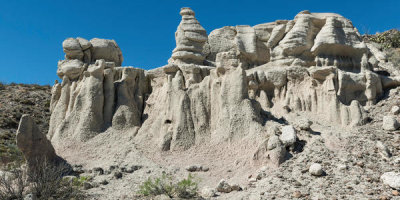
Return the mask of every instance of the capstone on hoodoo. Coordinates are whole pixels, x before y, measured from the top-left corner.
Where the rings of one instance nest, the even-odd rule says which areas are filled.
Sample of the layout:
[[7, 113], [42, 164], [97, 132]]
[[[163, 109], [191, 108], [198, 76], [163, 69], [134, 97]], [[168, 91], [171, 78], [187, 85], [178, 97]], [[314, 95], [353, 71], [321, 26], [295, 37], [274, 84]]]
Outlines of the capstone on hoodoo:
[[115, 41], [94, 39], [89, 42], [83, 39], [67, 39], [63, 44], [67, 59], [60, 62], [58, 72], [63, 81], [53, 86], [51, 109], [52, 114], [48, 136], [55, 144], [66, 138], [86, 141], [103, 132], [116, 130], [131, 132], [138, 144], [156, 144], [160, 150], [188, 149], [192, 146], [207, 143], [232, 142], [246, 140], [255, 142], [262, 141], [253, 159], [266, 159], [275, 158], [274, 163], [280, 163], [285, 149], [282, 144], [270, 149], [266, 146], [270, 138], [277, 144], [281, 144], [282, 124], [276, 122], [294, 112], [312, 113], [320, 119], [327, 120], [342, 126], [356, 126], [366, 123], [366, 116], [364, 108], [377, 102], [387, 89], [400, 85], [399, 77], [382, 75], [378, 72], [387, 70], [388, 63], [378, 58], [383, 53], [362, 41], [359, 33], [349, 20], [337, 14], [301, 12], [292, 20], [283, 20], [252, 26], [229, 26], [214, 30], [208, 36], [194, 16], [194, 12], [189, 8], [183, 8], [180, 13], [182, 20], [176, 33], [176, 46], [168, 65], [148, 71], [131, 67], [120, 67], [123, 58]]

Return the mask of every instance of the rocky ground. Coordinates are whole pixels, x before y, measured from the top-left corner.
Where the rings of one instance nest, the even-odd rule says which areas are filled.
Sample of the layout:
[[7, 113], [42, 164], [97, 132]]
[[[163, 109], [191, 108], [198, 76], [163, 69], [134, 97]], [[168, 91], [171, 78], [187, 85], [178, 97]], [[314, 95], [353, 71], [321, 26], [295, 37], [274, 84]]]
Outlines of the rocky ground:
[[0, 164], [3, 165], [21, 159], [21, 156], [15, 144], [15, 137], [19, 122], [20, 119], [23, 114], [29, 114], [34, 117], [35, 121], [43, 131], [47, 132], [50, 115], [49, 109], [51, 93], [51, 86], [43, 86], [32, 84], [0, 84]]

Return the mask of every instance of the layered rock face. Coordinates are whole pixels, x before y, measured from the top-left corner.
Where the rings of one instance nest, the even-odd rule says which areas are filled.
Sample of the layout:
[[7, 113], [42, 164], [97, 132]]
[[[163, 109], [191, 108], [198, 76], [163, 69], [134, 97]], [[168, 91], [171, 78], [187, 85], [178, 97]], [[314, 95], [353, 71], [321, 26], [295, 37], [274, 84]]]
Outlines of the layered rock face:
[[182, 8], [180, 12], [182, 19], [175, 34], [176, 43], [176, 47], [173, 51], [170, 63], [186, 63], [203, 64], [205, 57], [203, 54], [203, 47], [207, 39], [207, 35], [206, 31], [200, 24], [195, 17], [194, 11], [189, 8]]
[[[189, 8], [183, 8], [180, 12], [182, 20], [176, 33], [176, 45], [168, 65], [148, 71], [130, 67], [121, 67], [122, 56], [116, 42], [108, 40], [94, 39], [89, 42], [83, 39], [67, 39], [63, 44], [67, 59], [59, 62], [58, 74], [64, 81], [53, 86], [51, 109], [52, 114], [48, 136], [56, 144], [66, 138], [86, 141], [107, 130], [128, 130], [133, 133], [134, 140], [153, 143], [162, 151], [187, 149], [195, 145], [206, 143], [232, 142], [244, 140], [263, 141], [258, 152], [254, 155], [255, 159], [273, 159], [279, 163], [286, 147], [278, 135], [284, 130], [270, 128], [271, 123], [281, 126], [276, 122], [293, 112], [303, 112], [312, 113], [321, 118], [342, 126], [356, 126], [366, 123], [366, 115], [363, 107], [371, 105], [378, 101], [386, 89], [400, 85], [399, 78], [381, 75], [374, 71], [384, 69], [384, 65], [375, 56], [383, 52], [372, 51], [361, 39], [357, 29], [353, 27], [349, 20], [337, 14], [301, 12], [292, 20], [279, 20], [275, 22], [251, 26], [224, 27], [213, 31], [207, 37], [206, 32], [196, 19], [193, 11]], [[277, 144], [267, 148], [268, 138]]]

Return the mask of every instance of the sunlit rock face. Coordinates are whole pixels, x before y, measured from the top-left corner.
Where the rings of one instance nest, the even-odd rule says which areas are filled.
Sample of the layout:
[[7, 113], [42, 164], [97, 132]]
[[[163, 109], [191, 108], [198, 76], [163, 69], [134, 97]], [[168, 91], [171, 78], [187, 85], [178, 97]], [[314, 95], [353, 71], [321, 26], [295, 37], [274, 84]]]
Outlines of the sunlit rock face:
[[[282, 117], [294, 112], [308, 112], [341, 126], [355, 126], [364, 124], [366, 120], [364, 108], [377, 102], [387, 88], [399, 86], [399, 78], [380, 75], [375, 72], [376, 67], [384, 68], [381, 52], [362, 41], [359, 33], [349, 20], [337, 14], [301, 12], [292, 20], [283, 20], [252, 26], [229, 26], [211, 31], [209, 35], [196, 19], [194, 12], [189, 8], [182, 8], [180, 14], [182, 18], [175, 35], [176, 46], [167, 65], [148, 71], [131, 67], [121, 67], [123, 56], [118, 46], [114, 40], [71, 38], [66, 39], [63, 44], [66, 59], [59, 62], [57, 73], [63, 81], [53, 86], [51, 109], [52, 114], [48, 136], [55, 145], [60, 145], [64, 139], [86, 141], [108, 130], [130, 131], [137, 142], [150, 142], [162, 151], [185, 149], [206, 143], [231, 142], [245, 140], [260, 141], [271, 136], [270, 125]], [[262, 157], [262, 153], [255, 157]]]

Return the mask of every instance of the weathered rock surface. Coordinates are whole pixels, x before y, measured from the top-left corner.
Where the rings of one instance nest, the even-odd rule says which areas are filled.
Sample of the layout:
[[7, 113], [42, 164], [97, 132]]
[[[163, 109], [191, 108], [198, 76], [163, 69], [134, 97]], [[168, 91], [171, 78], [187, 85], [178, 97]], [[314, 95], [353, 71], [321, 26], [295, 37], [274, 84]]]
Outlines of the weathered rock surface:
[[380, 177], [384, 184], [385, 184], [395, 189], [400, 190], [400, 173], [392, 172], [386, 172]]
[[[127, 163], [138, 160], [153, 160], [165, 165], [178, 165], [183, 174], [190, 171], [205, 177], [214, 185], [222, 178], [227, 178], [216, 187], [224, 199], [242, 198], [239, 193], [230, 191], [240, 190], [240, 186], [227, 184], [244, 180], [248, 186], [245, 193], [258, 197], [287, 199], [295, 197], [326, 199], [340, 193], [339, 199], [374, 197], [382, 191], [376, 187], [376, 171], [384, 170], [392, 171], [396, 164], [394, 158], [398, 157], [398, 141], [392, 131], [398, 128], [396, 117], [391, 115], [386, 132], [382, 127], [382, 110], [389, 111], [394, 104], [384, 104], [384, 93], [393, 98], [399, 94], [398, 90], [387, 91], [400, 85], [400, 78], [389, 71], [380, 50], [365, 43], [349, 20], [337, 14], [301, 12], [292, 20], [283, 20], [251, 26], [229, 26], [214, 30], [208, 36], [195, 17], [192, 9], [182, 8], [181, 13], [182, 19], [176, 33], [176, 46], [167, 65], [151, 70], [144, 70], [131, 67], [121, 67], [122, 55], [115, 42], [98, 39], [68, 39], [63, 44], [66, 60], [60, 61], [57, 73], [63, 81], [53, 86], [50, 106], [52, 114], [48, 136], [60, 152], [72, 154], [69, 150], [77, 147], [80, 156], [102, 162]], [[142, 177], [162, 171], [156, 167], [133, 173], [121, 170], [124, 176], [110, 179], [107, 188], [117, 188], [114, 183], [129, 180], [136, 175]], [[255, 175], [247, 171], [264, 165], [266, 170]], [[93, 173], [103, 173], [111, 177], [114, 172], [100, 168]], [[210, 167], [211, 171], [199, 174], [200, 165]], [[350, 181], [348, 177], [360, 176], [361, 183]], [[319, 191], [330, 191], [329, 186], [341, 191], [323, 194]], [[203, 197], [211, 198], [212, 191], [208, 189]], [[320, 163], [306, 167], [310, 160]], [[265, 193], [254, 192], [253, 187], [257, 187]], [[366, 194], [353, 193], [357, 190]], [[378, 162], [386, 164], [377, 167]], [[277, 192], [276, 188], [286, 188]]]
[[[113, 133], [121, 134], [125, 142], [151, 152], [163, 151], [180, 152], [193, 148], [206, 148], [210, 145], [233, 144], [248, 145], [242, 159], [250, 159], [244, 162], [276, 168], [303, 150], [307, 144], [305, 137], [313, 137], [320, 134], [311, 130], [312, 121], [307, 120], [301, 121], [291, 120], [301, 114], [316, 118], [313, 122], [330, 122], [333, 128], [344, 129], [363, 125], [369, 122], [369, 113], [365, 110], [378, 102], [386, 91], [400, 85], [400, 78], [375, 72], [375, 67], [384, 67], [372, 51], [361, 39], [357, 30], [349, 20], [337, 14], [301, 12], [292, 20], [283, 20], [252, 26], [224, 27], [211, 32], [208, 36], [190, 8], [183, 8], [180, 12], [182, 19], [176, 33], [176, 46], [167, 65], [156, 69], [146, 70], [130, 67], [121, 67], [122, 54], [115, 41], [98, 39], [86, 40], [82, 38], [68, 39], [62, 44], [67, 58], [59, 63], [57, 73], [63, 81], [54, 85], [52, 91], [50, 128], [47, 136], [57, 147], [62, 148], [65, 142], [89, 142]], [[339, 148], [333, 135], [322, 138], [333, 152], [337, 152]], [[309, 172], [317, 176], [322, 176], [321, 167]], [[225, 191], [233, 190], [223, 183], [220, 190]], [[391, 123], [389, 130], [396, 130], [399, 126]], [[196, 165], [188, 171], [199, 171]], [[114, 149], [108, 142], [107, 148]]]
[[309, 168], [309, 172], [310, 174], [315, 176], [319, 176], [323, 175], [323, 170], [321, 165], [317, 163], [312, 163], [314, 164], [311, 164]]
[[36, 124], [33, 119], [33, 118], [28, 115], [22, 115], [19, 126], [17, 131], [16, 142], [18, 147], [22, 152], [27, 163], [29, 169], [34, 170], [40, 165], [44, 162], [51, 164], [58, 164], [65, 161], [63, 159], [56, 155], [55, 151], [50, 141], [46, 137], [46, 135], [41, 132]]
[[384, 130], [391, 131], [397, 130], [400, 126], [400, 125], [397, 120], [394, 116], [384, 116], [383, 118], [382, 127]]
[[207, 40], [207, 35], [206, 31], [200, 24], [195, 17], [194, 11], [189, 8], [182, 8], [180, 12], [182, 19], [175, 34], [176, 43], [176, 47], [173, 51], [172, 58], [171, 62], [176, 64], [181, 63], [191, 63], [198, 64], [202, 65], [205, 58], [203, 54], [203, 47]]

